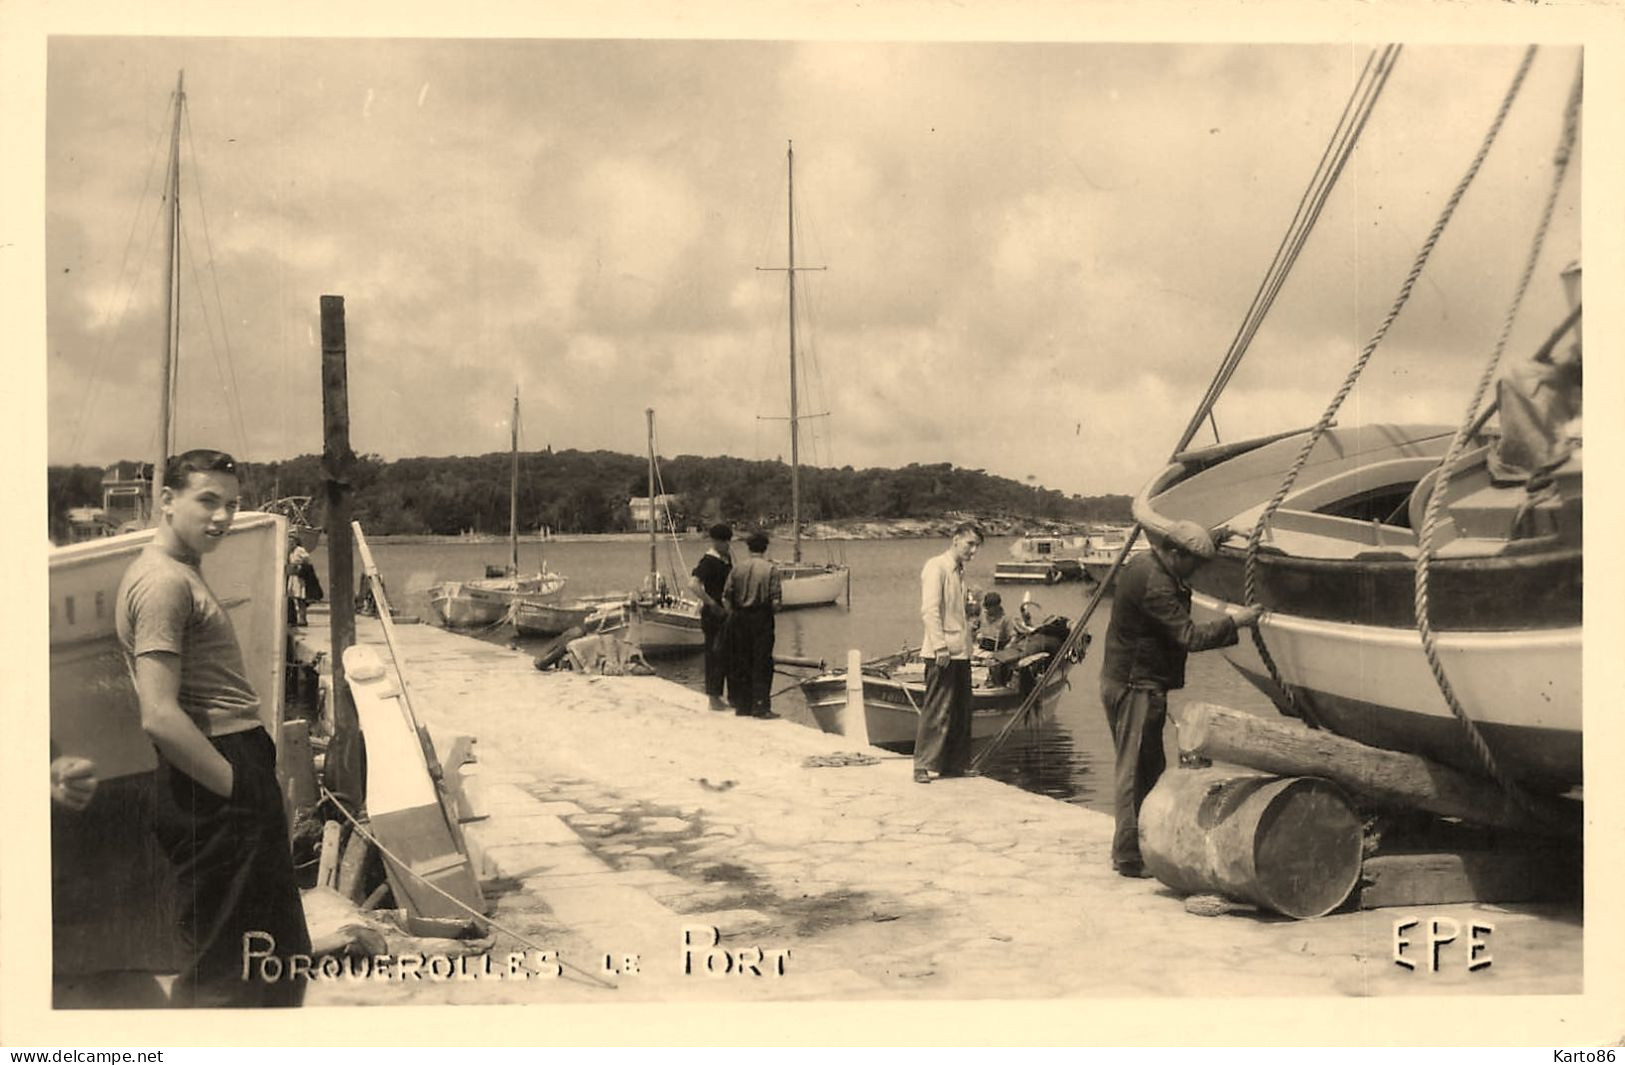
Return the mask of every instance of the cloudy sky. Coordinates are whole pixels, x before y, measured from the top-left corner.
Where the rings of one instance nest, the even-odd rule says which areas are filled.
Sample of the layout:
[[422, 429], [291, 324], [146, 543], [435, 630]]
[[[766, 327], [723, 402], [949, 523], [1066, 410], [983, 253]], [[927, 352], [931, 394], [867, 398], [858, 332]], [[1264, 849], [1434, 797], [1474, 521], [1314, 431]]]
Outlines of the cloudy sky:
[[[1167, 456], [1236, 330], [1371, 49], [1364, 45], [853, 43], [807, 41], [52, 38], [45, 96], [48, 461], [98, 463], [151, 452], [162, 323], [158, 196], [176, 71], [185, 68], [183, 335], [177, 443], [213, 443], [260, 461], [320, 450], [318, 296], [341, 293], [347, 301], [353, 446], [391, 458], [504, 450], [512, 390], [521, 389], [525, 446], [642, 451], [645, 407], [656, 407], [661, 453], [786, 458], [787, 390], [785, 275], [756, 269], [786, 262], [786, 141], [794, 140], [798, 263], [828, 268], [800, 276], [804, 409], [830, 413], [809, 426], [813, 461], [858, 466], [947, 461], [1082, 494], [1135, 491]], [[1520, 59], [1520, 47], [1411, 45], [1403, 53], [1357, 152], [1272, 315], [1216, 412], [1226, 440], [1312, 423], [1390, 304], [1423, 239], [1482, 138]], [[1545, 195], [1579, 48], [1543, 48], [1499, 142], [1341, 420], [1455, 420], [1499, 331]], [[1511, 350], [1539, 343], [1563, 308], [1556, 271], [1579, 255], [1579, 166], [1573, 167]]]

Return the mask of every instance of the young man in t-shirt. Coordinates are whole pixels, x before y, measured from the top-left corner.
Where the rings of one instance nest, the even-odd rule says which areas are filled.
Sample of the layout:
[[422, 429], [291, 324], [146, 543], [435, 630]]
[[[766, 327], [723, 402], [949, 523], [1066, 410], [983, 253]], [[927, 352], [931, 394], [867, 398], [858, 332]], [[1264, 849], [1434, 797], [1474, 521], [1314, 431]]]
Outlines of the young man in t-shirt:
[[715, 524], [709, 530], [710, 546], [692, 571], [689, 589], [701, 602], [701, 626], [705, 641], [704, 652], [705, 688], [711, 710], [725, 710], [728, 706], [723, 700], [728, 664], [725, 627], [726, 613], [721, 601], [725, 583], [732, 568], [730, 549], [732, 530], [727, 524]]
[[174, 1005], [213, 1007], [299, 1005], [304, 994], [303, 980], [263, 981], [255, 973], [243, 978], [244, 935], [252, 931], [274, 937], [276, 955], [309, 954], [310, 944], [290, 853], [272, 740], [261, 725], [257, 698], [229, 617], [200, 574], [201, 560], [221, 543], [240, 503], [235, 461], [224, 453], [200, 448], [171, 458], [164, 473], [157, 535], [125, 572], [117, 594], [116, 628], [139, 698], [142, 726], [159, 753], [153, 829], [175, 872], [176, 911], [189, 955], [171, 993]]

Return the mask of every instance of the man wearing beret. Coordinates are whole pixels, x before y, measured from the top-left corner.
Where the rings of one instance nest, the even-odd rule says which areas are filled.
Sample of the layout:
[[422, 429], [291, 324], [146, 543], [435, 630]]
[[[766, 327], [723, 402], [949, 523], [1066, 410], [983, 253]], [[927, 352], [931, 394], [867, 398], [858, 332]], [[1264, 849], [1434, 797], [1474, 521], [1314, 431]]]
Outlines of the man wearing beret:
[[1151, 533], [1151, 549], [1128, 560], [1118, 576], [1106, 638], [1101, 677], [1102, 700], [1115, 745], [1113, 868], [1126, 877], [1146, 877], [1139, 848], [1138, 815], [1142, 802], [1166, 767], [1163, 739], [1168, 691], [1183, 687], [1187, 653], [1236, 644], [1239, 628], [1255, 626], [1263, 610], [1254, 606], [1200, 625], [1190, 615], [1191, 592], [1186, 581], [1217, 552], [1209, 530], [1192, 521], [1178, 521], [1160, 534]]
[[704, 683], [711, 710], [725, 710], [727, 706], [723, 699], [728, 668], [728, 651], [725, 628], [726, 612], [721, 602], [724, 586], [733, 567], [730, 550], [732, 531], [728, 525], [721, 523], [711, 526], [708, 534], [711, 544], [692, 571], [688, 589], [701, 601], [701, 626], [704, 639]]

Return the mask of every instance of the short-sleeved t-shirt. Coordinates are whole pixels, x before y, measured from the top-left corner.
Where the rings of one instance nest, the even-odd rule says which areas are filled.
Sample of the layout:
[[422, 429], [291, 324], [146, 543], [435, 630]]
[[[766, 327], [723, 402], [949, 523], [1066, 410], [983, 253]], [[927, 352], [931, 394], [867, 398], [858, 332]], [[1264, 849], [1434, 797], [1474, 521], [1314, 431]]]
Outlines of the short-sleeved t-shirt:
[[697, 579], [707, 594], [714, 600], [721, 600], [725, 582], [732, 568], [732, 562], [708, 551], [700, 559], [692, 571], [692, 576]]
[[137, 657], [151, 653], [177, 654], [180, 662], [179, 705], [206, 736], [223, 736], [260, 726], [259, 699], [247, 675], [242, 653], [229, 617], [195, 567], [173, 557], [155, 543], [145, 548], [124, 574], [117, 593], [115, 623], [118, 638], [133, 676]]

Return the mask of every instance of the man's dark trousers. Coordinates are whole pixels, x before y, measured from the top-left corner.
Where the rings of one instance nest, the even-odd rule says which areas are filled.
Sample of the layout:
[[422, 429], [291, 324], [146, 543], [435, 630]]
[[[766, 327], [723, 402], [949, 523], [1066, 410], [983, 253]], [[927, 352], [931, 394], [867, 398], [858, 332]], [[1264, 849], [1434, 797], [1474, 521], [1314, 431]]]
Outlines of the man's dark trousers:
[[775, 642], [775, 622], [771, 607], [738, 608], [729, 621], [732, 648], [729, 681], [730, 698], [738, 714], [757, 715], [770, 712], [773, 677], [773, 650]]
[[971, 694], [970, 663], [968, 659], [950, 659], [946, 668], [939, 668], [934, 658], [926, 660], [926, 690], [921, 707], [914, 754], [914, 771], [930, 770], [949, 775], [962, 774], [968, 766], [970, 750]]
[[[182, 937], [192, 954], [172, 990], [172, 1005], [205, 1007], [298, 1006], [304, 996], [305, 980], [288, 978], [286, 958], [293, 954], [310, 954], [310, 945], [300, 895], [289, 854], [288, 832], [275, 770], [275, 745], [261, 727], [212, 739], [211, 743], [233, 765], [233, 795], [223, 799], [160, 758], [153, 828], [176, 873], [177, 911]], [[282, 979], [271, 983], [260, 979], [256, 969], [243, 979], [243, 935], [259, 931], [275, 939], [275, 952], [283, 961]], [[269, 945], [256, 940], [256, 950]]]
[[726, 617], [721, 614], [713, 614], [709, 608], [702, 608], [700, 620], [704, 641], [704, 679], [705, 691], [708, 696], [719, 697], [723, 696], [728, 670], [728, 647], [726, 641]]
[[1136, 866], [1142, 862], [1138, 833], [1138, 813], [1145, 798], [1166, 768], [1163, 737], [1167, 703], [1166, 693], [1159, 687], [1147, 685], [1127, 685], [1112, 681], [1102, 681], [1102, 698], [1115, 746], [1114, 800], [1115, 828], [1111, 853], [1114, 866]]

